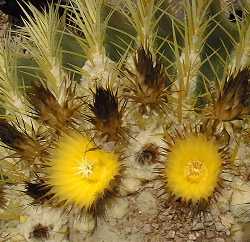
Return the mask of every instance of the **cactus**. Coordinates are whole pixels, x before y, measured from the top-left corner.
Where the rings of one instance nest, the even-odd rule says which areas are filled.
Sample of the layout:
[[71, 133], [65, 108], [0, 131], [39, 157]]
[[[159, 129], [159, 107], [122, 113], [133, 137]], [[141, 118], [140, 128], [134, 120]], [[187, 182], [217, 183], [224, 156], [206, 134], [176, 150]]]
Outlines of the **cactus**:
[[[0, 46], [1, 111], [0, 126], [1, 153], [0, 174], [0, 234], [2, 241], [35, 241], [41, 239], [47, 241], [146, 241], [150, 239], [170, 241], [188, 237], [192, 241], [199, 240], [206, 241], [212, 238], [235, 238], [234, 229], [250, 216], [250, 194], [248, 151], [249, 135], [249, 76], [249, 3], [243, 1], [239, 7], [223, 0], [186, 0], [179, 4], [169, 0], [122, 0], [115, 3], [103, 0], [71, 0], [67, 3], [51, 5], [44, 12], [29, 4], [24, 8], [24, 25], [7, 33]], [[138, 228], [137, 233], [127, 233], [123, 226]], [[146, 221], [152, 229], [148, 232], [144, 226]], [[239, 205], [236, 201], [241, 200], [242, 192], [244, 198]], [[198, 223], [202, 225], [198, 230], [194, 225]], [[239, 192], [242, 185], [246, 190]]]

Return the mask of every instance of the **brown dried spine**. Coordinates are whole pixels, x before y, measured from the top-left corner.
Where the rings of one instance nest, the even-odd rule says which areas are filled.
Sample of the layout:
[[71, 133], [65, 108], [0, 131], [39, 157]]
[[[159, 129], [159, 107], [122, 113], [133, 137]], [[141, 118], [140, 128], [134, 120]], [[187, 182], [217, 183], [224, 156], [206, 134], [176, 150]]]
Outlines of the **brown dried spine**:
[[218, 95], [215, 102], [209, 107], [205, 109], [205, 114], [209, 119], [221, 121], [229, 121], [241, 119], [244, 115], [248, 115], [250, 113], [250, 109], [247, 105], [248, 98], [250, 93], [250, 86], [249, 84], [250, 72], [247, 68], [237, 73], [236, 77], [231, 76], [224, 86], [222, 90]]
[[49, 201], [52, 197], [54, 195], [50, 194], [50, 189], [44, 181], [40, 179], [38, 179], [34, 182], [26, 182], [25, 189], [25, 193], [34, 199], [34, 204], [42, 204], [45, 202]]
[[9, 122], [1, 118], [0, 123], [0, 140], [6, 145], [8, 149], [15, 151], [15, 155], [13, 155], [13, 156], [32, 163], [35, 161], [36, 157], [41, 157], [42, 154], [44, 149], [39, 141], [41, 137], [37, 137], [37, 139], [36, 139], [31, 136], [24, 130], [24, 132], [20, 132], [16, 127], [15, 125], [7, 123]]
[[3, 184], [0, 184], [0, 209], [3, 209], [5, 206], [7, 201], [5, 197], [4, 186]]
[[65, 99], [64, 103], [61, 105], [51, 91], [41, 83], [33, 83], [31, 87], [27, 92], [27, 99], [32, 106], [32, 111], [33, 117], [39, 119], [43, 123], [52, 128], [58, 131], [64, 130], [66, 128], [73, 125], [76, 121], [76, 117], [79, 112], [79, 110], [82, 105], [81, 98], [77, 97], [75, 91], [76, 91], [75, 86], [71, 85], [66, 88]]
[[122, 118], [125, 110], [126, 104], [126, 100], [122, 104], [120, 108], [117, 94], [117, 90], [115, 93], [109, 87], [105, 88], [101, 87], [96, 87], [95, 93], [92, 90], [93, 96], [93, 105], [89, 105], [89, 108], [95, 116], [87, 116], [87, 120], [95, 126], [96, 130], [100, 131], [103, 135], [107, 135], [109, 139], [114, 140], [124, 137], [124, 129], [122, 126]]
[[129, 92], [128, 97], [130, 99], [134, 102], [139, 104], [141, 109], [142, 113], [146, 112], [148, 106], [151, 110], [162, 111], [166, 111], [168, 101], [170, 85], [170, 81], [165, 73], [163, 66], [160, 61], [158, 57], [156, 57], [156, 61], [153, 60], [153, 57], [149, 49], [144, 49], [144, 47], [140, 47], [137, 51], [135, 57], [134, 56], [135, 73], [129, 72], [129, 80], [131, 84], [128, 88]]
[[43, 226], [43, 225], [39, 223], [40, 224], [35, 225], [33, 229], [33, 230], [30, 235], [32, 235], [30, 236], [36, 239], [48, 239], [49, 237], [49, 227], [45, 226]]

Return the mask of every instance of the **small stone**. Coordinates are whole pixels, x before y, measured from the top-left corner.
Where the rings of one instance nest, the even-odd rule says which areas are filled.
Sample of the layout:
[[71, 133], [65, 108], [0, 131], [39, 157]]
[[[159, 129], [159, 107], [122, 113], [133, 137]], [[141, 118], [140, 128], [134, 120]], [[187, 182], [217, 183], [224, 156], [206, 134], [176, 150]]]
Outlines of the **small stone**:
[[174, 237], [174, 241], [177, 242], [184, 242], [186, 241], [181, 238], [179, 237]]
[[195, 234], [196, 240], [194, 241], [199, 241], [200, 233], [196, 231], [194, 234]]
[[145, 224], [143, 228], [143, 231], [147, 234], [152, 232], [152, 228], [150, 224]]
[[172, 214], [171, 214], [167, 216], [166, 219], [167, 221], [171, 221], [173, 219], [174, 215]]
[[191, 240], [196, 240], [196, 236], [193, 234], [189, 234], [188, 239]]
[[176, 223], [175, 226], [177, 229], [182, 228], [184, 226], [180, 223]]
[[167, 219], [167, 218], [164, 214], [160, 214], [158, 217], [159, 220], [162, 221], [166, 221]]
[[185, 238], [186, 241], [186, 236], [187, 238], [186, 234], [180, 233], [178, 233], [178, 236], [181, 238]]
[[231, 234], [230, 230], [228, 228], [225, 232], [227, 236], [230, 236]]
[[158, 229], [159, 228], [159, 224], [155, 223], [153, 223], [152, 226], [153, 228]]
[[206, 213], [205, 221], [208, 222], [214, 221], [213, 220], [213, 218], [211, 214], [209, 212], [207, 215]]
[[166, 216], [171, 215], [173, 216], [174, 215], [174, 211], [172, 210], [170, 209], [172, 208], [166, 208], [166, 210], [164, 210], [161, 214]]
[[215, 242], [224, 242], [226, 241], [222, 238], [217, 238], [216, 237]]
[[214, 238], [215, 234], [216, 233], [212, 231], [208, 231], [206, 232], [206, 236], [209, 240], [210, 239]]
[[165, 232], [166, 233], [167, 233], [171, 230], [176, 230], [176, 228], [174, 224], [173, 223], [165, 222], [161, 224], [161, 229], [162, 227]]
[[176, 238], [175, 237], [176, 232], [172, 230], [168, 232], [170, 233], [167, 234], [167, 238], [172, 239]]
[[194, 231], [198, 230], [202, 230], [204, 227], [203, 223], [197, 223], [197, 222], [192, 225], [192, 230]]
[[206, 227], [210, 227], [210, 226], [214, 225], [214, 221], [209, 221], [211, 222], [207, 222], [205, 223]]
[[225, 231], [225, 226], [219, 222], [216, 222], [215, 225], [217, 231], [222, 232], [220, 231]]

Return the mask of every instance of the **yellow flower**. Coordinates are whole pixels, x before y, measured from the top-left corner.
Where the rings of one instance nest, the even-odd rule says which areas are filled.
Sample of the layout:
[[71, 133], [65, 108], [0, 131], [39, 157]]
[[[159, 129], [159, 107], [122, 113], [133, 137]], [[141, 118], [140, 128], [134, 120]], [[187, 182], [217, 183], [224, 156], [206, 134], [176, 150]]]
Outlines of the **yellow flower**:
[[103, 197], [106, 191], [112, 189], [111, 184], [119, 174], [120, 170], [120, 166], [117, 155], [113, 153], [104, 151], [96, 148], [94, 144], [88, 138], [78, 134], [72, 134], [61, 137], [52, 155], [51, 161], [47, 169], [48, 177], [48, 184], [52, 187], [51, 191], [59, 201], [66, 201], [66, 203], [74, 204], [81, 208], [90, 209], [99, 199]]
[[177, 138], [172, 146], [171, 150], [168, 155], [165, 168], [165, 173], [167, 180], [167, 187], [170, 192], [177, 197], [185, 201], [197, 202], [201, 200], [208, 200], [215, 190], [219, 180], [219, 177], [223, 169], [221, 156], [218, 147], [213, 141], [208, 139], [204, 134], [191, 134], [184, 138]]

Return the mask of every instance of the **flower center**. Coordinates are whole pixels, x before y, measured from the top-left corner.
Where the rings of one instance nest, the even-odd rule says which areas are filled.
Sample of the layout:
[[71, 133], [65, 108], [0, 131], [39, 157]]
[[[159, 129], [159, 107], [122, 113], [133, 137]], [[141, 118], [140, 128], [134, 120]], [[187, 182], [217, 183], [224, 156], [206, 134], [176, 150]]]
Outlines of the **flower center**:
[[186, 166], [185, 173], [186, 179], [192, 183], [198, 183], [203, 176], [205, 172], [205, 168], [204, 163], [198, 160], [194, 160], [196, 161], [190, 161]]
[[93, 173], [93, 166], [90, 161], [84, 160], [79, 166], [77, 169], [78, 170], [77, 173], [78, 174], [86, 178], [90, 177]]

